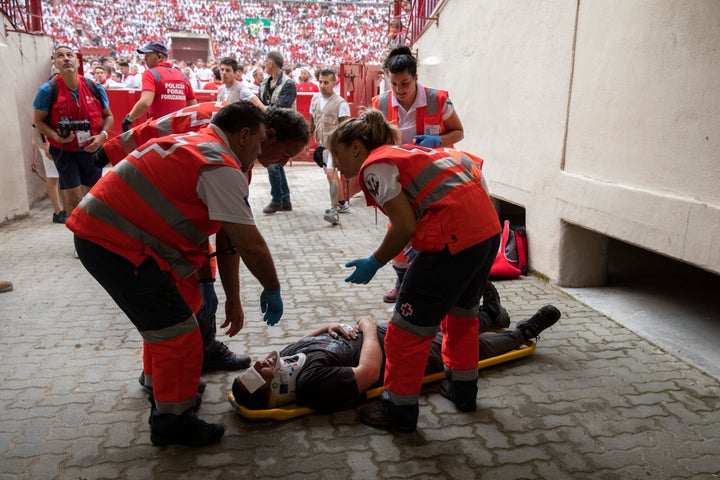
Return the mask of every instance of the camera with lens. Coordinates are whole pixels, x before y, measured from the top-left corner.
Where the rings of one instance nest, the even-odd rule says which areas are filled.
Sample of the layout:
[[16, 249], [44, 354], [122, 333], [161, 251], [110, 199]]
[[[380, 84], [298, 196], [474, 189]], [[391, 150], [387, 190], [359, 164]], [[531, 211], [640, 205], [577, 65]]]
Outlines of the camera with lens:
[[90, 122], [87, 120], [73, 120], [67, 117], [62, 117], [59, 121], [58, 127], [58, 131], [59, 135], [63, 138], [67, 138], [71, 132], [76, 131], [81, 131], [90, 130]]

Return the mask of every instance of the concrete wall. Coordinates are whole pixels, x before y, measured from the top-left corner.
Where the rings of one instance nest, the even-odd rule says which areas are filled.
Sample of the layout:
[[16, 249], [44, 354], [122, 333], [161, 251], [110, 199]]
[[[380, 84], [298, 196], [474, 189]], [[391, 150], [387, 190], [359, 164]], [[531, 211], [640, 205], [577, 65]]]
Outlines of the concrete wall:
[[[47, 37], [16, 33], [6, 31], [12, 28], [5, 17], [0, 16], [0, 65], [3, 65], [3, 73], [0, 77], [0, 104], [2, 108], [0, 116], [0, 130], [3, 140], [0, 149], [0, 222], [26, 214], [33, 203], [46, 195], [45, 184], [29, 169], [35, 156], [31, 138], [33, 115], [32, 103], [37, 89], [50, 76], [51, 41]], [[42, 161], [38, 156], [38, 168], [43, 172]]]
[[465, 127], [466, 139], [457, 146], [480, 155], [486, 160], [485, 171], [493, 196], [526, 208], [531, 267], [563, 286], [601, 285], [606, 279], [607, 237], [612, 237], [720, 274], [720, 88], [720, 2], [709, 0], [630, 2], [622, 0], [571, 1], [567, 0], [504, 1], [447, 0], [440, 8], [438, 24], [432, 23], [415, 44], [421, 64], [420, 82], [448, 90]]

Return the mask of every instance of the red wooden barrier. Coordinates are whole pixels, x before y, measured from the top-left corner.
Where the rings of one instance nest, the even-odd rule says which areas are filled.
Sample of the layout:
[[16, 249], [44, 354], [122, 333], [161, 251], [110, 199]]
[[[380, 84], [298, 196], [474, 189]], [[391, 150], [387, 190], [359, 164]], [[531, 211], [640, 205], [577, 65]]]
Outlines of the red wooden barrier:
[[[140, 90], [109, 89], [106, 90], [115, 122], [109, 136], [113, 137], [122, 133], [122, 121], [142, 95]], [[372, 79], [368, 82], [363, 78], [353, 76], [353, 80], [358, 82], [357, 92], [346, 79], [344, 83], [348, 91], [343, 93], [353, 93], [348, 101], [350, 102], [352, 116], [357, 116], [359, 109], [364, 106], [359, 104], [357, 100], [369, 102], [369, 98], [374, 86]], [[297, 94], [296, 105], [297, 110], [309, 121], [310, 117], [309, 113], [311, 100], [314, 93], [301, 92]], [[296, 161], [313, 162], [312, 155], [315, 145], [312, 137], [309, 146], [302, 152], [291, 159], [291, 163]], [[195, 94], [198, 102], [211, 102], [216, 100], [216, 91], [208, 90], [197, 90]], [[355, 180], [350, 182], [350, 194], [358, 193], [359, 189]], [[363, 69], [356, 67], [356, 73], [368, 73], [367, 68]], [[141, 123], [145, 120], [141, 118], [134, 121], [133, 126]], [[374, 77], [377, 73], [376, 69], [369, 69]], [[363, 90], [363, 95], [358, 95], [359, 90]]]

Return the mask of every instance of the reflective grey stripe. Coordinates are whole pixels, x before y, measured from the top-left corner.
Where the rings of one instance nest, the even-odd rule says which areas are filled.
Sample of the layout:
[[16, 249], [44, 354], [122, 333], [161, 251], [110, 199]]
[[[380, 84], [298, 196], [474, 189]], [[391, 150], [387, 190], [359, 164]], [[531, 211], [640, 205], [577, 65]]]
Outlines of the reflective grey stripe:
[[188, 143], [185, 139], [186, 137], [190, 137], [198, 135], [196, 132], [190, 132], [182, 136], [174, 137], [175, 143], [168, 148], [164, 148], [155, 142], [151, 144], [143, 150], [136, 150], [131, 153], [134, 157], [139, 158], [146, 154], [148, 152], [152, 150], [156, 152], [160, 156], [164, 158], [174, 152], [174, 150], [182, 146], [188, 145]]
[[461, 153], [460, 163], [470, 172], [475, 165], [478, 169], [479, 168], [481, 167], [473, 161], [465, 155], [466, 154]]
[[191, 408], [195, 408], [196, 400], [194, 395], [191, 399], [181, 402], [160, 402], [155, 400], [157, 410], [159, 414], [169, 414], [180, 415]]
[[140, 331], [143, 340], [150, 344], [175, 339], [181, 337], [191, 332], [198, 327], [198, 323], [194, 315], [192, 315], [182, 322], [159, 330], [150, 330]]
[[[470, 172], [467, 165], [465, 171], [457, 172], [446, 178], [440, 183], [430, 192], [423, 199], [416, 207], [416, 218], [418, 219], [422, 217], [427, 206], [443, 198], [454, 188], [464, 183], [476, 180]], [[458, 165], [457, 161], [451, 157], [444, 157], [433, 162], [423, 169], [404, 189], [411, 203], [414, 203], [417, 196], [425, 186], [444, 170]]]
[[128, 154], [137, 148], [137, 146], [132, 130], [128, 130], [130, 131], [125, 132], [119, 136], [119, 140], [122, 148], [125, 154]]
[[385, 118], [388, 118], [388, 107], [390, 90], [380, 95], [378, 103], [378, 110], [382, 113]]
[[[190, 123], [191, 127], [201, 127], [210, 124], [211, 120], [219, 110], [213, 111], [210, 118], [202, 118], [198, 119], [198, 113], [197, 109], [192, 109], [192, 110], [185, 112], [181, 110], [174, 114], [178, 117], [182, 117], [186, 116], [190, 118]], [[157, 125], [160, 134], [160, 123], [162, 122], [163, 131], [161, 136], [165, 135], [169, 135], [173, 133], [171, 130], [171, 118], [173, 113], [159, 119]], [[222, 107], [222, 101], [217, 101], [215, 105], [217, 107]]]
[[471, 309], [463, 308], [457, 306], [453, 306], [448, 313], [449, 314], [457, 317], [466, 318], [475, 318], [479, 312], [479, 305], [477, 302]]
[[172, 128], [171, 130], [172, 122], [172, 114], [169, 114], [162, 117], [156, 121], [157, 137], [167, 136], [172, 134]]
[[226, 145], [215, 142], [203, 142], [195, 144], [207, 161], [223, 163], [225, 161], [220, 154], [224, 154], [235, 158], [235, 155]]
[[383, 394], [384, 398], [388, 400], [393, 404], [397, 406], [413, 406], [419, 404], [419, 394], [404, 395], [400, 395], [390, 391], [386, 389]]
[[190, 242], [198, 245], [207, 239], [208, 235], [187, 218], [172, 202], [133, 165], [129, 162], [124, 160], [115, 167], [113, 171], [129, 185], [152, 209], [159, 216], [177, 232]]
[[433, 326], [419, 326], [411, 323], [406, 320], [395, 310], [390, 321], [398, 327], [412, 334], [422, 337], [434, 337], [439, 329], [439, 325]]
[[436, 89], [430, 88], [426, 88], [427, 110], [427, 114], [434, 115], [438, 113], [437, 97], [437, 93]]
[[468, 370], [452, 370], [452, 380], [457, 381], [472, 381], [477, 380], [478, 376], [478, 368]]
[[83, 199], [78, 206], [91, 216], [121, 231], [152, 249], [162, 257], [178, 275], [185, 278], [191, 275], [195, 272], [195, 267], [185, 260], [181, 253], [153, 236], [138, 228], [107, 205], [89, 193]]

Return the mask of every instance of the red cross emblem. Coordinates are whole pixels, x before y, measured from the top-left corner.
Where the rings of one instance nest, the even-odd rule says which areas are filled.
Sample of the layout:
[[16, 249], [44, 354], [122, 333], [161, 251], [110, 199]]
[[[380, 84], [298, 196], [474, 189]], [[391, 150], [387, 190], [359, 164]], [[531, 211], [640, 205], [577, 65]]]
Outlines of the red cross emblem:
[[401, 312], [404, 317], [408, 317], [412, 315], [413, 311], [412, 306], [408, 303], [404, 303], [401, 307]]

